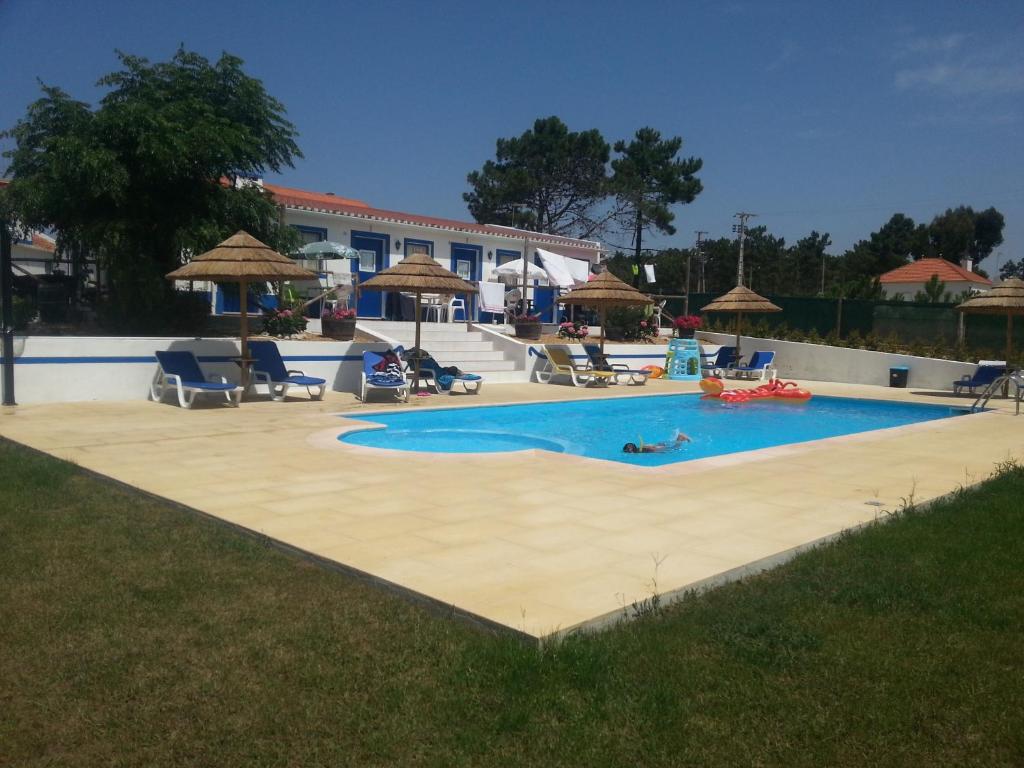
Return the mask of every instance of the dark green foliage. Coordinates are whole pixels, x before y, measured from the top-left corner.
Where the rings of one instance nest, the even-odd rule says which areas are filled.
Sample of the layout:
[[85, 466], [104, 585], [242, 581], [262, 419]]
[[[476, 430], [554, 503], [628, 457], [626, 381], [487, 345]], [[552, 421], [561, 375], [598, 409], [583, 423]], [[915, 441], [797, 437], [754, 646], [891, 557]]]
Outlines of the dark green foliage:
[[488, 160], [481, 170], [472, 172], [466, 177], [472, 191], [462, 194], [471, 214], [477, 222], [510, 225], [532, 230], [570, 236], [587, 237], [601, 228], [603, 221], [595, 216], [595, 207], [607, 197], [607, 165], [611, 149], [597, 129], [574, 133], [556, 116], [535, 120], [533, 127], [518, 137], [497, 139], [495, 160]]
[[[625, 230], [632, 234], [634, 246], [634, 259], [638, 265], [642, 263], [642, 245], [644, 233], [651, 230], [673, 235], [676, 230], [673, 224], [676, 215], [670, 210], [673, 205], [692, 202], [702, 190], [702, 184], [694, 175], [702, 169], [702, 159], [693, 157], [682, 159], [677, 157], [682, 145], [681, 137], [662, 139], [659, 131], [649, 127], [638, 129], [630, 143], [620, 139], [613, 148], [621, 156], [611, 161], [612, 175], [611, 184], [618, 206], [617, 215]], [[632, 284], [640, 283], [637, 277]]]
[[915, 294], [914, 301], [920, 303], [950, 303], [952, 300], [952, 294], [945, 290], [945, 283], [938, 279], [938, 275], [934, 275], [924, 284], [923, 289]]
[[295, 142], [295, 128], [285, 119], [283, 105], [265, 92], [262, 83], [244, 74], [241, 60], [225, 53], [215, 64], [181, 48], [169, 62], [153, 63], [139, 57], [119, 53], [122, 69], [99, 80], [109, 90], [95, 110], [55, 87], [43, 86], [43, 97], [29, 107], [26, 115], [6, 134], [16, 145], [6, 153], [13, 179], [5, 194], [12, 213], [27, 227], [57, 229], [59, 249], [84, 247], [98, 257], [120, 314], [137, 330], [164, 331], [161, 316], [173, 288], [163, 276], [181, 264], [185, 253], [200, 253], [241, 228], [273, 247], [288, 250], [295, 242], [294, 232], [281, 224], [271, 198], [255, 186], [236, 187], [235, 180], [283, 169], [301, 154]]
[[949, 209], [934, 218], [928, 228], [929, 238], [932, 248], [933, 254], [954, 262], [959, 262], [962, 257], [969, 257], [976, 263], [991, 254], [994, 248], [1003, 242], [1004, 216], [993, 207], [977, 213], [970, 206], [960, 206], [954, 209]]
[[1024, 257], [1018, 261], [1009, 260], [1000, 266], [999, 279], [1004, 280], [1014, 277], [1020, 279], [1024, 279]]
[[[12, 296], [12, 315], [13, 327], [15, 331], [23, 331], [35, 317], [37, 313], [37, 308], [34, 302], [30, 298], [19, 296]], [[2, 304], [0, 304], [0, 312], [2, 312]]]
[[649, 313], [644, 308], [634, 307], [614, 307], [607, 310], [606, 319], [608, 338], [630, 341], [648, 341], [657, 335], [657, 329], [650, 320]]
[[1024, 761], [1019, 713], [1024, 709], [1024, 570], [1024, 472], [1009, 465], [1001, 477], [923, 511], [909, 510], [806, 554], [777, 569], [672, 605], [648, 603], [642, 619], [538, 649], [475, 631], [379, 590], [172, 507], [86, 476], [69, 465], [0, 443], [0, 613], [1, 758], [10, 765], [269, 766], [274, 765], [643, 766], [1013, 766]]

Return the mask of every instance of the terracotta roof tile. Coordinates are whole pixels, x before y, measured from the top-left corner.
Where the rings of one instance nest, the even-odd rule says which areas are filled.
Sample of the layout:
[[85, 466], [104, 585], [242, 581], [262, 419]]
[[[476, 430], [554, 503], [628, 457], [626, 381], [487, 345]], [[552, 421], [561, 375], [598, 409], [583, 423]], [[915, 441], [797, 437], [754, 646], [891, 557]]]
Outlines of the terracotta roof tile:
[[929, 281], [933, 275], [938, 275], [939, 280], [943, 282], [961, 282], [966, 281], [991, 286], [993, 282], [976, 273], [971, 272], [956, 264], [941, 258], [924, 258], [885, 273], [879, 278], [881, 283], [924, 283]]

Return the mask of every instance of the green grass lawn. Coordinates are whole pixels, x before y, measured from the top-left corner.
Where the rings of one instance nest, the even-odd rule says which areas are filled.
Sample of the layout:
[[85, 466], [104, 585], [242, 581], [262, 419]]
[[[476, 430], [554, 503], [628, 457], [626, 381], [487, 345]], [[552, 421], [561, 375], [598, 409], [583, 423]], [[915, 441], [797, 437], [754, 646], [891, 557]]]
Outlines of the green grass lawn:
[[925, 512], [912, 512], [805, 555], [768, 574], [718, 589], [599, 634], [583, 636], [540, 650], [487, 634], [181, 510], [95, 479], [68, 465], [0, 442], [0, 765], [8, 766], [462, 766], [761, 766], [1020, 766], [1024, 761], [1024, 471], [1017, 469]]

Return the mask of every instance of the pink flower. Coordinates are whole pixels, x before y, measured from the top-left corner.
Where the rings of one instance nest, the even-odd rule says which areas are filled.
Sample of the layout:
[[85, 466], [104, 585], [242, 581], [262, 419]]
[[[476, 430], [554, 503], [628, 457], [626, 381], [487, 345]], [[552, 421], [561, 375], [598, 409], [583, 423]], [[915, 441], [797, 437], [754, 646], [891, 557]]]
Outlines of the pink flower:
[[640, 322], [641, 327], [646, 328], [648, 325], [649, 324], [645, 321], [641, 321], [641, 324]]

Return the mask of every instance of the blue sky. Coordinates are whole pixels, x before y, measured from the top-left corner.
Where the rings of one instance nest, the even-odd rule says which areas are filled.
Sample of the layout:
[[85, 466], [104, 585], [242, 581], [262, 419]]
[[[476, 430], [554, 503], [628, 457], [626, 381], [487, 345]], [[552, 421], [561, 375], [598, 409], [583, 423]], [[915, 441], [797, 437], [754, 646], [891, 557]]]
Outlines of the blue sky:
[[[378, 207], [469, 219], [462, 198], [466, 174], [493, 156], [495, 138], [520, 134], [537, 116], [558, 115], [574, 130], [598, 128], [611, 143], [646, 125], [684, 138], [683, 154], [702, 157], [704, 191], [695, 203], [676, 208], [678, 235], [653, 239], [652, 246], [689, 245], [697, 228], [716, 236], [728, 235], [734, 211], [756, 211], [755, 222], [792, 242], [814, 229], [831, 233], [837, 253], [876, 229], [897, 211], [924, 222], [951, 205], [996, 206], [1007, 218], [1002, 260], [1024, 255], [1024, 2], [895, 2], [514, 2], [254, 2], [0, 0], [0, 45], [4, 70], [0, 126], [11, 126], [38, 94], [37, 78], [91, 102], [100, 96], [94, 81], [116, 67], [115, 48], [156, 59], [167, 59], [180, 44], [214, 58], [224, 49], [237, 55], [287, 107], [305, 157], [276, 182], [363, 199]], [[608, 236], [608, 242], [629, 242], [625, 236]]]

